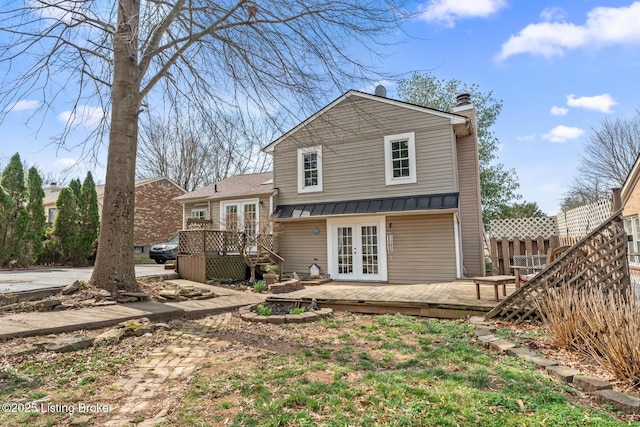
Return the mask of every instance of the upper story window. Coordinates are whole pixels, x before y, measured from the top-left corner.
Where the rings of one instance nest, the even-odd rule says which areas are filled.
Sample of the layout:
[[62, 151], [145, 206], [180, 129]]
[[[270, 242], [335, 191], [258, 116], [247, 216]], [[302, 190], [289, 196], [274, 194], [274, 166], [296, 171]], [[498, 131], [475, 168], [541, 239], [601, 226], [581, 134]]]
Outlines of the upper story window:
[[415, 132], [384, 136], [385, 170], [386, 185], [413, 183], [417, 182], [415, 144]]
[[297, 150], [298, 156], [298, 193], [322, 191], [322, 146], [303, 148]]

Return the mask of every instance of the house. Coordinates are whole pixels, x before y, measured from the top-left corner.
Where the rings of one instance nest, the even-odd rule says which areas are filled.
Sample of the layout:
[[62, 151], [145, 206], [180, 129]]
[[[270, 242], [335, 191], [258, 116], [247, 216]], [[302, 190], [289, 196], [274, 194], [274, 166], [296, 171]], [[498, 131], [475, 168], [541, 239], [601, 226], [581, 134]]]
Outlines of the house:
[[[150, 246], [155, 243], [165, 241], [177, 234], [181, 227], [182, 221], [182, 209], [171, 200], [187, 192], [182, 187], [167, 177], [156, 177], [146, 179], [136, 180], [135, 185], [134, 252], [138, 254], [147, 254]], [[53, 223], [56, 215], [56, 204], [60, 189], [54, 183], [45, 187], [45, 196], [43, 201], [47, 223]], [[100, 216], [102, 211], [104, 196], [104, 185], [96, 185], [96, 190]]]
[[379, 96], [350, 90], [263, 149], [273, 156], [274, 209], [272, 218], [278, 224], [277, 251], [285, 260], [285, 271], [307, 272], [312, 263], [333, 279], [388, 282], [393, 283], [439, 282], [484, 274], [483, 233], [475, 110], [467, 95], [461, 95], [451, 112], [443, 112]]
[[249, 232], [265, 220], [268, 212], [275, 225], [274, 249], [284, 258], [284, 271], [305, 274], [313, 264], [333, 279], [397, 283], [440, 282], [484, 274], [483, 233], [475, 110], [467, 95], [459, 97], [459, 104], [448, 113], [353, 90], [346, 93], [264, 148], [265, 152], [273, 156], [273, 172], [235, 176], [173, 199], [183, 207], [183, 228], [189, 218], [210, 219], [213, 229], [225, 229], [230, 222], [241, 222]]
[[211, 220], [210, 228], [217, 229], [226, 229], [230, 222], [242, 227], [247, 231], [251, 233], [263, 224], [268, 223], [268, 218], [273, 209], [273, 172], [236, 175], [175, 198], [174, 202], [182, 206], [182, 227], [187, 229], [187, 222], [188, 218]]
[[[640, 155], [636, 160], [621, 189], [620, 194], [624, 227], [629, 239], [628, 244], [628, 249], [629, 253], [640, 253], [640, 185], [638, 185], [640, 181]], [[640, 256], [630, 256], [630, 266], [640, 270]]]

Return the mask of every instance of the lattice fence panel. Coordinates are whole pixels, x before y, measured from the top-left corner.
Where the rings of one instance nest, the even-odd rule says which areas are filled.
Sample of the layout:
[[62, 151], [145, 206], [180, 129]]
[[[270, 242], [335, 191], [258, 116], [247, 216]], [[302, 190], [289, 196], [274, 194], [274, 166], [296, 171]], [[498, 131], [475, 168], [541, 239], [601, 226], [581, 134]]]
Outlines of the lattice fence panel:
[[561, 236], [584, 236], [604, 222], [611, 214], [612, 204], [611, 199], [602, 199], [596, 202], [579, 207], [560, 214], [556, 216], [557, 220], [557, 234]]
[[588, 287], [622, 290], [630, 286], [629, 268], [627, 258], [627, 243], [620, 210], [543, 270], [536, 276], [505, 299], [488, 314], [486, 318], [501, 317], [516, 324], [526, 321], [537, 321], [541, 319], [535, 300], [544, 298], [548, 289], [565, 286]]
[[240, 252], [241, 248], [241, 243], [244, 238], [242, 234], [221, 230], [216, 230], [198, 229], [196, 230], [183, 230], [179, 232], [179, 253], [186, 254], [216, 253], [223, 254], [236, 252]]
[[246, 265], [242, 256], [238, 255], [228, 255], [224, 256], [207, 256], [206, 261], [206, 276], [207, 280], [221, 279], [234, 280], [244, 279], [246, 272]]
[[500, 238], [504, 237], [509, 239], [516, 238], [523, 238], [527, 236], [541, 236], [546, 239], [555, 234], [557, 229], [555, 217], [533, 217], [529, 218], [516, 218], [490, 221], [488, 233], [489, 237]]

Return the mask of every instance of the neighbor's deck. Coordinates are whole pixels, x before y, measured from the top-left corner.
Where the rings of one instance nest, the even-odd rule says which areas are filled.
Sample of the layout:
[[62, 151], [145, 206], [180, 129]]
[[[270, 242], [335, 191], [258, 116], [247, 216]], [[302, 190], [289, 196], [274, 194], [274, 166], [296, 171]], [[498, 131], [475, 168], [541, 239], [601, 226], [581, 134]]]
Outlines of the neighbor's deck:
[[[309, 286], [302, 290], [284, 294], [269, 295], [267, 299], [271, 301], [300, 301], [307, 305], [314, 297], [321, 306], [330, 307], [334, 309], [363, 313], [399, 313], [429, 317], [446, 318], [458, 318], [474, 315], [483, 316], [499, 303], [494, 300], [493, 287], [481, 286], [481, 300], [476, 299], [476, 289], [472, 280], [463, 280], [445, 283], [405, 285], [355, 282], [338, 282], [334, 281], [316, 286]], [[507, 285], [507, 296], [515, 290], [515, 285]]]

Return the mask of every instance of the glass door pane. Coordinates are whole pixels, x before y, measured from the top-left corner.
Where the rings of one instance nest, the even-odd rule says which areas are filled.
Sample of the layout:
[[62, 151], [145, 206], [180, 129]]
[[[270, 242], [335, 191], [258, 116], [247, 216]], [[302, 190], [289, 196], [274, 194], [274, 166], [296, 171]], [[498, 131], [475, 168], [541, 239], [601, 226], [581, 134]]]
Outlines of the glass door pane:
[[252, 238], [255, 237], [257, 229], [257, 208], [256, 204], [252, 203], [253, 204], [245, 204], [243, 208], [244, 216], [244, 229], [247, 236]]
[[352, 274], [354, 270], [353, 267], [353, 227], [337, 227], [337, 240], [338, 274]]
[[377, 226], [373, 225], [361, 226], [361, 242], [362, 264], [362, 274], [366, 275], [371, 274], [378, 274], [378, 243]]

